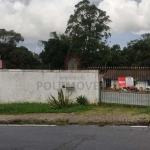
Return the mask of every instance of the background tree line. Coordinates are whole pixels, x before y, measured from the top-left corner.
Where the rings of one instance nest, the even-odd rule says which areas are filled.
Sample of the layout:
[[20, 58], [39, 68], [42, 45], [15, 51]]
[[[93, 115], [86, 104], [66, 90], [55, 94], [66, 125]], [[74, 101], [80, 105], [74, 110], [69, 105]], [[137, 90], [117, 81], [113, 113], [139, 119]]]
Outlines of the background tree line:
[[40, 40], [39, 43], [43, 46], [43, 50], [38, 57], [43, 61], [41, 62], [34, 58], [31, 52], [27, 48], [23, 47], [16, 47], [17, 43], [24, 41], [23, 37], [18, 33], [13, 32], [15, 31], [7, 31], [4, 29], [0, 29], [0, 52], [1, 58], [4, 62], [6, 68], [10, 68], [15, 69], [15, 68], [22, 69], [64, 69], [64, 61], [67, 56], [72, 55], [76, 55], [81, 59], [81, 63], [82, 69], [87, 69], [88, 67], [105, 66], [149, 66], [150, 64], [149, 57], [150, 59], [150, 33], [143, 34], [140, 38], [129, 42], [126, 47], [122, 48], [117, 44], [110, 47], [107, 43], [108, 38], [111, 36], [110, 32], [110, 28], [108, 25], [111, 21], [106, 14], [106, 12], [99, 9], [94, 5], [87, 0], [81, 0], [75, 7], [74, 14], [71, 15], [68, 21], [65, 33], [63, 34], [58, 34], [55, 30], [55, 32], [50, 33], [50, 38], [46, 41]]

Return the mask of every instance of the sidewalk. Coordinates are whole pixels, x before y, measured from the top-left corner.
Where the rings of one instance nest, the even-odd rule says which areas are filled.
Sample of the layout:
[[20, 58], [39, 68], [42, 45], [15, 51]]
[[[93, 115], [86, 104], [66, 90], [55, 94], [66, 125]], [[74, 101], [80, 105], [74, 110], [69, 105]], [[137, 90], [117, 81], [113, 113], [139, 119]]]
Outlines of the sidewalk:
[[139, 115], [134, 115], [118, 114], [112, 113], [104, 115], [98, 114], [86, 114], [64, 113], [49, 113], [44, 114], [34, 114], [10, 115], [0, 115], [0, 124], [55, 124], [59, 125], [72, 124], [84, 124], [89, 125], [87, 124], [104, 125], [149, 125], [150, 119], [150, 115], [145, 114]]

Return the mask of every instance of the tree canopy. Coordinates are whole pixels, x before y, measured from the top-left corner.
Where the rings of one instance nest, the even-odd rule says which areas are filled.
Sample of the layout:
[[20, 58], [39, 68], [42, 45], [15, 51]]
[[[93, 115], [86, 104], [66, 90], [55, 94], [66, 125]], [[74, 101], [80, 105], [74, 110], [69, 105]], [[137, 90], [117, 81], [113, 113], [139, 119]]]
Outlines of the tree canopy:
[[40, 54], [40, 58], [41, 58], [43, 63], [47, 65], [45, 66], [48, 66], [48, 68], [53, 69], [64, 69], [64, 61], [66, 57], [69, 50], [69, 42], [67, 38], [64, 34], [60, 35], [59, 36], [56, 32], [52, 32], [50, 35], [50, 39], [47, 41], [40, 41], [40, 45], [41, 43], [44, 47], [44, 49]]
[[4, 29], [0, 29], [0, 43], [7, 44], [8, 44], [12, 46], [16, 46], [16, 44], [22, 41], [24, 41], [24, 39], [21, 35], [20, 33], [17, 33], [12, 30], [11, 31], [7, 31]]
[[4, 29], [0, 29], [0, 54], [1, 58], [3, 61], [3, 68], [12, 69], [35, 69], [41, 66], [41, 64], [38, 60], [34, 58], [31, 52], [25, 47], [21, 46], [22, 47], [17, 47], [17, 44], [20, 42], [24, 41], [24, 39], [21, 35], [20, 33], [16, 33], [15, 31], [11, 30], [12, 31], [7, 31]]
[[142, 34], [140, 39], [137, 39], [129, 42], [127, 46], [127, 47], [124, 48], [122, 54], [123, 52], [123, 55], [125, 59], [125, 63], [129, 66], [149, 66], [150, 64], [150, 60], [149, 62], [150, 56], [150, 33], [144, 33], [146, 34]]
[[81, 0], [76, 6], [75, 4], [75, 9], [74, 14], [70, 16], [66, 30], [66, 34], [67, 34], [70, 40], [70, 48], [71, 53], [80, 57], [81, 58], [82, 66], [86, 67], [94, 61], [91, 58], [91, 56], [97, 55], [99, 52], [101, 48], [102, 50], [101, 43], [103, 42], [110, 36], [109, 29], [110, 29], [108, 25], [107, 25], [110, 21], [109, 16], [106, 15], [106, 12], [99, 9], [94, 5], [91, 5], [89, 1], [87, 0]]
[[41, 41], [44, 46], [44, 49], [40, 55], [40, 57], [45, 65], [50, 65], [51, 69], [63, 69], [64, 63], [65, 58], [69, 55], [74, 55], [78, 56], [81, 60], [82, 69], [86, 69], [93, 66], [119, 66], [150, 66], [150, 33], [143, 34], [140, 39], [137, 39], [128, 43], [126, 47], [122, 48], [117, 43], [112, 46], [107, 45], [107, 39], [111, 36], [110, 32], [110, 28], [108, 25], [111, 21], [106, 14], [106, 12], [99, 9], [94, 5], [87, 0], [81, 0], [75, 7], [74, 13], [70, 17], [66, 29], [65, 34], [57, 34], [57, 32], [51, 32], [49, 41]]
[[88, 67], [107, 66], [113, 66], [117, 67], [122, 66], [150, 66], [150, 33], [142, 34], [140, 38], [129, 42], [126, 47], [122, 48], [117, 43], [112, 46], [107, 44], [107, 39], [111, 36], [110, 32], [110, 28], [108, 25], [111, 21], [107, 15], [105, 11], [98, 9], [95, 5], [91, 4], [88, 0], [81, 0], [75, 7], [74, 13], [70, 17], [64, 34], [59, 34], [56, 32], [51, 32], [48, 40], [46, 41], [40, 40], [39, 44], [43, 46], [43, 50], [40, 54], [40, 58], [42, 61], [42, 63], [33, 57], [32, 53], [25, 47], [17, 47], [17, 43], [25, 41], [21, 34], [14, 31], [7, 31], [4, 29], [0, 29], [0, 52], [1, 58], [4, 63], [4, 67], [10, 69], [50, 69], [64, 69], [64, 61], [67, 56], [72, 55], [79, 57], [81, 61], [81, 65], [82, 69], [87, 69]]

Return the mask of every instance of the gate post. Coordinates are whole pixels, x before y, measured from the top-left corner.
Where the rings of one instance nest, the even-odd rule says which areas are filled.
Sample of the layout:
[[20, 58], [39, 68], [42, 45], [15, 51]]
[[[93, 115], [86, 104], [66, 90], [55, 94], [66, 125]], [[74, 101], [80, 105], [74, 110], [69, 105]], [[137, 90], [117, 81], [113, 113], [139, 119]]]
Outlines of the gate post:
[[101, 81], [99, 81], [99, 105], [101, 102], [101, 89], [102, 85], [101, 87]]

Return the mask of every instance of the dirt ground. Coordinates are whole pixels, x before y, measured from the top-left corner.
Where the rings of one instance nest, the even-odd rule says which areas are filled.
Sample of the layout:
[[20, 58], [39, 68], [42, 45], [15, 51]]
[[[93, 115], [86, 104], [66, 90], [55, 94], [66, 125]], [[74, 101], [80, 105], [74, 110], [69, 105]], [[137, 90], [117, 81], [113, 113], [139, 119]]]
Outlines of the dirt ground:
[[42, 114], [32, 114], [6, 115], [0, 115], [0, 124], [55, 124], [59, 125], [72, 124], [87, 124], [106, 125], [149, 125], [150, 119], [150, 115], [145, 114], [135, 115], [126, 114], [110, 113], [106, 114], [82, 113], [78, 114], [72, 113], [56, 113], [58, 114], [52, 113], [46, 113]]

